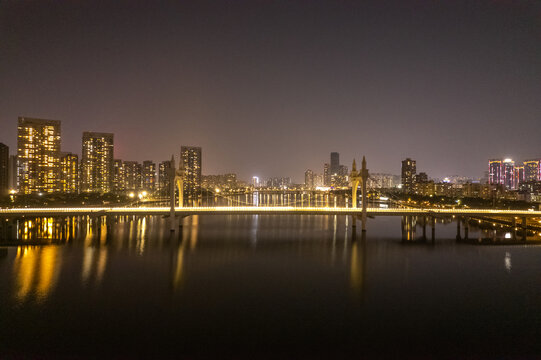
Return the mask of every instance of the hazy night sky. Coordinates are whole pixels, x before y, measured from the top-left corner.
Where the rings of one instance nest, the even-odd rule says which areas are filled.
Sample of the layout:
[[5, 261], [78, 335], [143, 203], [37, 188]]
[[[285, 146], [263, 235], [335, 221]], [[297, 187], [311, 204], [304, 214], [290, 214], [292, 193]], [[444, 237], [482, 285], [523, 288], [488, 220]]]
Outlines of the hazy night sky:
[[417, 159], [418, 169], [434, 177], [456, 174], [480, 178], [489, 158], [510, 156], [517, 160], [541, 155], [541, 1], [498, 0], [398, 1], [178, 1], [0, 1], [0, 139], [15, 152], [17, 116], [24, 116], [62, 120], [62, 150], [80, 153], [82, 131], [114, 132], [116, 159], [165, 161], [183, 145], [203, 146], [203, 174], [235, 172], [244, 180], [252, 176], [290, 176], [300, 183], [308, 167], [320, 173], [331, 151], [338, 151], [345, 165], [365, 154], [370, 170], [399, 174], [401, 160], [408, 156]]

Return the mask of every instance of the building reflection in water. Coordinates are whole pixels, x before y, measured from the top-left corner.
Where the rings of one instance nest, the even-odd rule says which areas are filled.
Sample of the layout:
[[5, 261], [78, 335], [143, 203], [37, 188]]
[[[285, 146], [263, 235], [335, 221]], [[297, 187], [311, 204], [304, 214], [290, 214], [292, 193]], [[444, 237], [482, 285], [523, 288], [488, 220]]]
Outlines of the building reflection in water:
[[351, 289], [355, 298], [361, 299], [364, 292], [366, 265], [366, 244], [365, 233], [362, 233], [361, 236], [357, 236], [353, 230], [352, 235], [352, 239], [350, 261], [350, 283]]
[[16, 257], [14, 263], [14, 272], [16, 280], [17, 291], [14, 291], [17, 301], [22, 302], [28, 299], [32, 298], [38, 302], [44, 301], [56, 285], [60, 271], [61, 265], [61, 258], [59, 254], [58, 246], [22, 246], [18, 247]]

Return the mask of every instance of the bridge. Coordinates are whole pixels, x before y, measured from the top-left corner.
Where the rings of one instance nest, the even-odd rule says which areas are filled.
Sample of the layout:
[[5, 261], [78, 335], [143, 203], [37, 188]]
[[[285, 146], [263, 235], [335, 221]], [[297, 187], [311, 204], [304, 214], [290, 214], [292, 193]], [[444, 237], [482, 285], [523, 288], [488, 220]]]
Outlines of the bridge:
[[[44, 208], [14, 208], [0, 209], [0, 218], [89, 216], [98, 218], [116, 216], [145, 216], [149, 215], [169, 217], [171, 232], [177, 231], [176, 217], [181, 218], [193, 215], [338, 215], [351, 216], [354, 231], [358, 219], [362, 224], [362, 232], [366, 231], [367, 218], [379, 216], [401, 216], [406, 219], [404, 228], [411, 228], [412, 217], [420, 217], [423, 228], [423, 237], [426, 237], [426, 224], [430, 219], [432, 227], [432, 239], [435, 239], [435, 219], [439, 217], [457, 217], [457, 239], [461, 238], [461, 221], [464, 222], [465, 239], [468, 237], [470, 219], [481, 219], [511, 226], [515, 235], [517, 228], [517, 220], [523, 220], [520, 225], [523, 235], [523, 240], [526, 239], [528, 229], [538, 230], [539, 226], [528, 225], [528, 219], [541, 218], [541, 211], [496, 209], [446, 208], [369, 208], [366, 193], [366, 182], [369, 176], [364, 156], [361, 170], [357, 171], [354, 159], [350, 176], [352, 191], [352, 202], [351, 207], [258, 206], [223, 206], [195, 207], [175, 206], [183, 204], [184, 170], [181, 165], [179, 169], [175, 169], [175, 160], [171, 159], [170, 186], [170, 207], [58, 207]], [[357, 190], [360, 184], [362, 188], [362, 208], [357, 208]], [[177, 226], [182, 226], [180, 221]]]

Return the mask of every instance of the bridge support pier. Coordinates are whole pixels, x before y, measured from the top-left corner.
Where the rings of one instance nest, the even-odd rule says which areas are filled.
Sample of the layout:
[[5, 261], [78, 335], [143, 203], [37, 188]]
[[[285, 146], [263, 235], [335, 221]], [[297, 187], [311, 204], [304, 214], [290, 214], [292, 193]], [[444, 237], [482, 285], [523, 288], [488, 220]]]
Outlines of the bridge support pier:
[[470, 221], [469, 217], [465, 217], [464, 232], [464, 240], [469, 240], [469, 226], [470, 228], [469, 221]]
[[522, 219], [522, 241], [525, 242], [527, 241], [527, 219], [528, 218], [524, 217]]
[[435, 241], [435, 232], [436, 218], [433, 216], [431, 219], [431, 238], [433, 244]]
[[427, 220], [426, 216], [423, 216], [422, 227], [422, 237], [424, 242], [426, 242], [427, 239], [426, 234], [426, 226]]
[[512, 222], [512, 238], [515, 242], [517, 239], [517, 221], [516, 217], [513, 217]]
[[457, 216], [457, 229], [456, 240], [457, 242], [461, 241], [461, 218]]

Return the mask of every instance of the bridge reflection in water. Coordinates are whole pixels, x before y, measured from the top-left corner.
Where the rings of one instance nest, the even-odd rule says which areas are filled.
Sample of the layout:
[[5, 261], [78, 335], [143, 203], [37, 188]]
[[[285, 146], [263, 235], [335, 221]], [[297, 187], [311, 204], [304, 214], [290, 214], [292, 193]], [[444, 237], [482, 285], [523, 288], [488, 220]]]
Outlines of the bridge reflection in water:
[[[350, 284], [353, 299], [362, 295], [364, 285], [366, 254], [366, 242], [363, 236], [351, 233], [350, 220], [348, 216], [274, 216], [270, 217], [229, 215], [221, 219], [207, 218], [206, 224], [201, 224], [201, 216], [195, 215], [185, 218], [180, 236], [168, 232], [167, 219], [157, 216], [131, 216], [100, 217], [96, 218], [89, 216], [20, 218], [2, 222], [2, 226], [13, 230], [13, 236], [1, 239], [0, 246], [5, 245], [7, 257], [13, 260], [13, 297], [18, 302], [43, 302], [54, 292], [60, 277], [72, 280], [74, 267], [78, 269], [79, 288], [88, 290], [100, 288], [108, 272], [115, 272], [115, 263], [125, 256], [145, 258], [168, 253], [167, 271], [172, 295], [181, 290], [193, 270], [201, 266], [201, 261], [205, 262], [205, 268], [211, 267], [219, 271], [220, 267], [246, 261], [255, 255], [264, 254], [270, 249], [304, 257], [308, 256], [325, 266], [338, 267], [347, 266], [347, 280]], [[305, 229], [321, 229], [322, 234], [314, 239], [312, 235], [303, 235]], [[206, 225], [205, 240], [202, 244], [200, 236]], [[64, 271], [71, 273], [62, 273], [66, 260], [71, 263]], [[216, 226], [225, 222], [226, 226]]]

